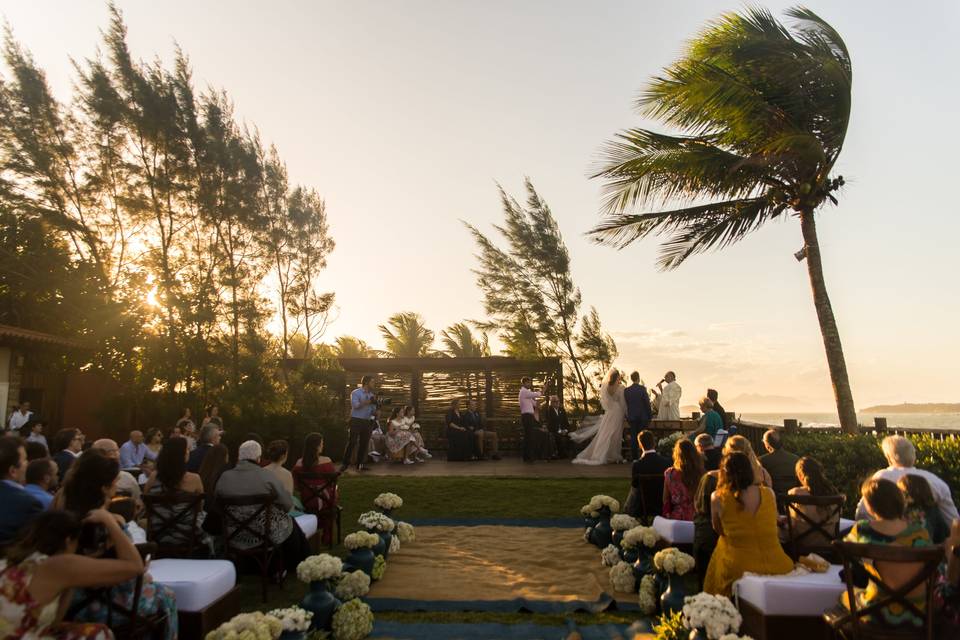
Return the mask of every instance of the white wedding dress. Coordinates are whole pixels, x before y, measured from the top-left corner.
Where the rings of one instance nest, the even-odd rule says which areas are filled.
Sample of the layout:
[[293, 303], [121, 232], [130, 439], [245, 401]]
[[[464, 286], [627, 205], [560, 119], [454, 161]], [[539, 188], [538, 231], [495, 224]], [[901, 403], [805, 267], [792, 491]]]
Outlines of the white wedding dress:
[[613, 385], [605, 383], [599, 399], [605, 412], [590, 424], [570, 433], [570, 438], [580, 443], [592, 438], [590, 445], [574, 458], [573, 464], [600, 465], [621, 462], [623, 427], [625, 416], [625, 405], [622, 385], [618, 382]]

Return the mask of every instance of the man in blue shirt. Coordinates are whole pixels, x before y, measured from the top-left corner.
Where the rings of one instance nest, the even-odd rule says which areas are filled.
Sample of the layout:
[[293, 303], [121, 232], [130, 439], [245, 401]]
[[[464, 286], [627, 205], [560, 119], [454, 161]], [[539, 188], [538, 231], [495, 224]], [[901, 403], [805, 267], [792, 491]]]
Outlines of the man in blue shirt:
[[27, 466], [25, 479], [26, 479], [25, 491], [38, 500], [45, 511], [49, 509], [53, 499], [53, 493], [56, 489], [58, 484], [58, 468], [55, 462], [49, 458], [40, 458], [30, 462]]
[[147, 450], [142, 432], [136, 430], [129, 433], [131, 438], [120, 447], [120, 468], [126, 470], [139, 468], [146, 454]]
[[20, 438], [12, 436], [0, 437], [0, 505], [4, 505], [0, 512], [0, 544], [9, 544], [23, 526], [34, 517], [43, 511], [41, 504], [32, 496], [24, 490], [23, 485], [27, 465], [25, 449]]
[[352, 391], [348, 441], [340, 470], [343, 471], [347, 469], [351, 461], [351, 457], [356, 449], [356, 464], [359, 471], [367, 470], [364, 464], [367, 456], [367, 448], [374, 425], [374, 417], [376, 410], [376, 397], [373, 389], [374, 383], [374, 376], [366, 375], [361, 378], [360, 386]]

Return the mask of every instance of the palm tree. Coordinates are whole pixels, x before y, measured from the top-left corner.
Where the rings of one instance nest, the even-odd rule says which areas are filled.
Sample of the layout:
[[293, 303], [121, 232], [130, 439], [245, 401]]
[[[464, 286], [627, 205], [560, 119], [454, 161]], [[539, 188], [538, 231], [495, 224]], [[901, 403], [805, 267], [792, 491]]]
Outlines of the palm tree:
[[[665, 134], [637, 128], [624, 131], [606, 147], [604, 163], [595, 176], [606, 179], [604, 209], [610, 217], [590, 232], [595, 241], [621, 248], [640, 238], [663, 236], [659, 267], [672, 270], [692, 255], [734, 244], [767, 222], [791, 216], [799, 220], [804, 246], [798, 258], [805, 257], [841, 424], [844, 431], [856, 432], [857, 420], [838, 328], [826, 289], [816, 229], [815, 212], [827, 202], [838, 203], [833, 194], [844, 184], [843, 177], [830, 175], [844, 143], [850, 115], [852, 71], [848, 50], [838, 32], [810, 10], [795, 7], [786, 13], [796, 22], [792, 31], [762, 8], [727, 14], [709, 25], [689, 46], [684, 56], [652, 81], [637, 103], [640, 113], [676, 129], [676, 134]], [[674, 198], [683, 201], [681, 208], [665, 209], [661, 204]]]
[[393, 315], [389, 318], [386, 325], [379, 325], [379, 329], [385, 342], [387, 352], [394, 357], [423, 357], [431, 354], [431, 350], [434, 340], [434, 332], [426, 327], [422, 318], [419, 314], [412, 312], [402, 312]]
[[480, 338], [475, 338], [471, 329], [465, 322], [459, 322], [441, 331], [441, 341], [445, 348], [445, 353], [452, 357], [484, 357], [490, 355], [489, 341], [486, 333], [481, 333]]
[[362, 340], [356, 337], [344, 335], [337, 338], [334, 347], [336, 353], [339, 357], [352, 358], [360, 358], [371, 357], [374, 351]]

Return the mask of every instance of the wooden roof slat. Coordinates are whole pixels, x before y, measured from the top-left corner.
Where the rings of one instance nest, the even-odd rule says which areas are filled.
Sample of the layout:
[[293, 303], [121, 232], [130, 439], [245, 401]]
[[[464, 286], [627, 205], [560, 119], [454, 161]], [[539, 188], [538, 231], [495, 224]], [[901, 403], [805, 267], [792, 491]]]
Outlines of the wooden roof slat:
[[397, 373], [417, 371], [424, 372], [459, 371], [509, 371], [533, 373], [555, 370], [560, 367], [560, 359], [555, 357], [536, 360], [522, 360], [514, 358], [498, 356], [467, 358], [439, 357], [407, 358], [338, 358], [340, 365], [346, 372], [363, 373]]
[[85, 349], [90, 347], [76, 340], [42, 332], [10, 325], [0, 324], [0, 342], [6, 341], [13, 341], [60, 346], [75, 349]]

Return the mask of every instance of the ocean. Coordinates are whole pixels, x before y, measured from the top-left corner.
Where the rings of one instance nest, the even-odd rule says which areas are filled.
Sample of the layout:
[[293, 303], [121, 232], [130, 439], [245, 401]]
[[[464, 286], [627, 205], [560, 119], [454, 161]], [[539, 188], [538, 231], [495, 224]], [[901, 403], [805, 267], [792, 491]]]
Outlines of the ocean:
[[[887, 417], [888, 428], [900, 427], [905, 428], [930, 429], [954, 429], [960, 432], [960, 413], [907, 413], [885, 414], [858, 413], [858, 420], [861, 425], [872, 426], [874, 422], [874, 416]], [[737, 414], [744, 420], [764, 424], [783, 425], [783, 420], [788, 418], [797, 419], [804, 427], [821, 427], [836, 426], [840, 423], [836, 413], [821, 413], [785, 412], [783, 413], [749, 413]]]

